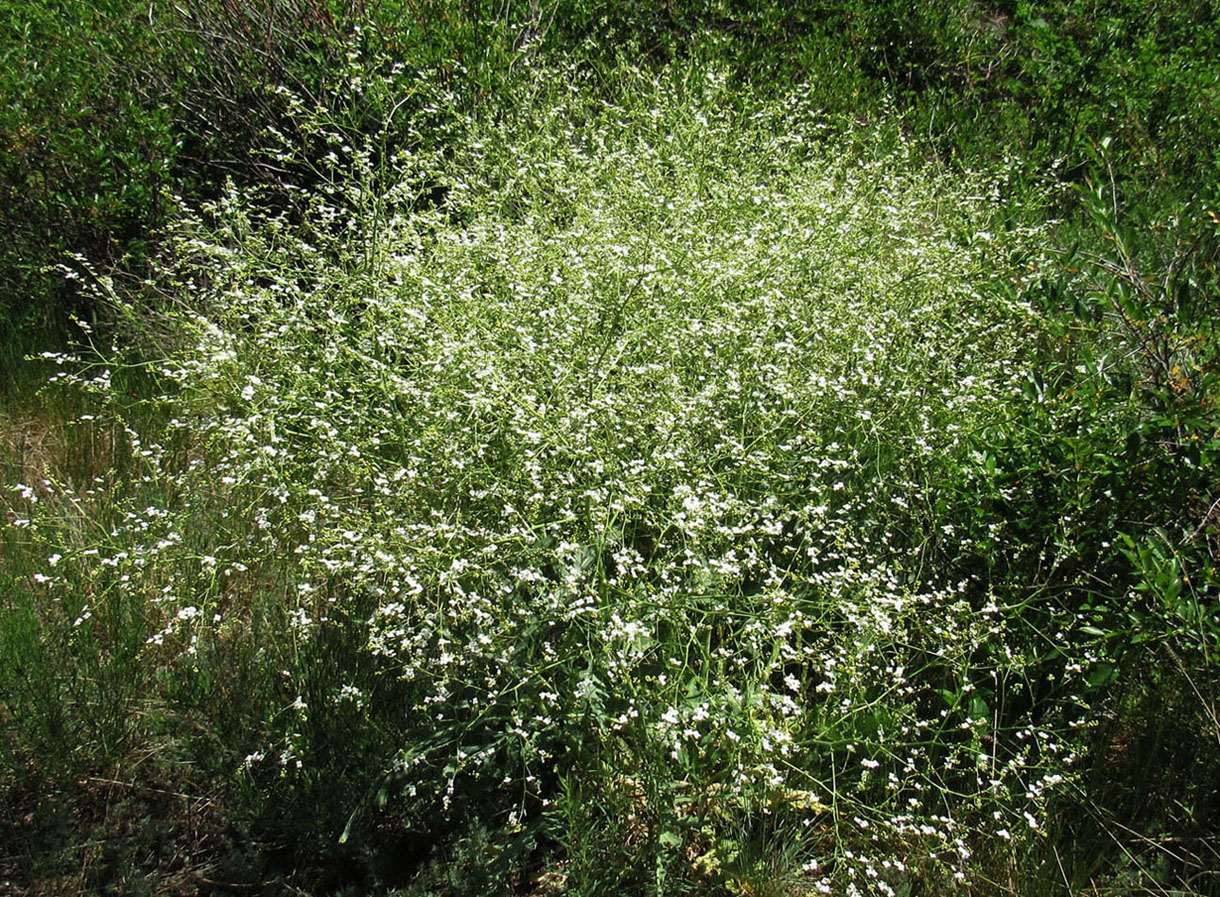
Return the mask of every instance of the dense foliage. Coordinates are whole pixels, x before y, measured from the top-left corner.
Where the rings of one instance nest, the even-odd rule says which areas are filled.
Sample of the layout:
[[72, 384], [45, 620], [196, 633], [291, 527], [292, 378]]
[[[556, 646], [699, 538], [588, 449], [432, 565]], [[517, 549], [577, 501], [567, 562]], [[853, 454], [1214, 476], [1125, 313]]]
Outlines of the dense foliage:
[[862, 4], [368, 2], [10, 3], [3, 4], [4, 255], [0, 270], [9, 339], [0, 453], [5, 473], [0, 609], [0, 876], [16, 893], [1065, 893], [1217, 893], [1220, 856], [1217, 352], [1220, 150], [1219, 12], [1211, 2]]

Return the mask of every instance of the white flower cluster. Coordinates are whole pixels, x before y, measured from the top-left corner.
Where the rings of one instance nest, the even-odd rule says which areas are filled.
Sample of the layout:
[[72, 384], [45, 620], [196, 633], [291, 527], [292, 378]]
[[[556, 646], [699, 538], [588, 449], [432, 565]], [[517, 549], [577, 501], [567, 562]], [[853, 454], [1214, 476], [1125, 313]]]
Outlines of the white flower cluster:
[[[1051, 738], [1013, 738], [998, 722], [1003, 696], [975, 659], [1007, 636], [982, 582], [936, 583], [922, 568], [930, 542], [954, 538], [935, 510], [933, 485], [1012, 393], [1036, 328], [981, 285], [1020, 274], [983, 233], [994, 226], [988, 180], [918, 168], [909, 149], [829, 137], [799, 91], [789, 103], [743, 114], [720, 79], [650, 84], [636, 74], [634, 103], [590, 108], [557, 77], [513, 121], [473, 125], [447, 161], [398, 159], [400, 181], [376, 181], [358, 158], [350, 182], [308, 196], [304, 225], [231, 194], [211, 221], [185, 220], [175, 262], [163, 275], [191, 310], [166, 316], [158, 402], [173, 425], [153, 433], [125, 430], [164, 506], [135, 510], [142, 486], [130, 483], [101, 557], [75, 559], [108, 589], [155, 595], [161, 617], [148, 650], [196, 650], [199, 633], [222, 643], [258, 600], [277, 604], [285, 638], [304, 651], [325, 626], [357, 626], [377, 687], [338, 675], [309, 713], [364, 712], [402, 733], [404, 792], [449, 806], [476, 785], [507, 801], [517, 821], [550, 805], [556, 775], [613, 758], [619, 776], [666, 775], [715, 795], [716, 814], [784, 813], [803, 820], [814, 852], [827, 825], [849, 826], [836, 855], [807, 862], [811, 882], [833, 867], [854, 889], [891, 893], [915, 855], [964, 864], [972, 826], [1005, 836], [1041, 808], [1063, 765]], [[289, 742], [249, 757], [279, 756], [286, 771], [309, 763], [299, 696], [282, 715]], [[447, 191], [443, 203], [424, 205], [413, 186], [430, 180]]]

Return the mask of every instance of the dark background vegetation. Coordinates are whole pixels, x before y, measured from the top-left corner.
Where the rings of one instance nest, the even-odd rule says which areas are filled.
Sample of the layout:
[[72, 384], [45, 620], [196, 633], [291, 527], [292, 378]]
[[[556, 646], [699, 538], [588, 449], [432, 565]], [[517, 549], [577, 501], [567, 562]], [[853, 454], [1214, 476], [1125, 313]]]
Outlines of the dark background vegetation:
[[[98, 313], [57, 270], [70, 251], [121, 277], [137, 277], [158, 250], [158, 230], [178, 203], [214, 199], [225, 185], [308, 184], [317, 171], [277, 166], [258, 152], [270, 127], [306, 143], [279, 85], [328, 113], [341, 131], [417, 141], [424, 110], [380, 94], [347, 90], [352, 69], [396, 70], [405, 97], [416, 78], [452, 85], [470, 115], [496, 113], [527, 58], [573, 58], [596, 73], [623, 59], [654, 66], [692, 54], [716, 54], [744, 90], [766, 91], [808, 80], [832, 123], [893, 120], [944, 166], [974, 167], [1006, 160], [1015, 227], [1053, 218], [1063, 266], [1037, 283], [996, 285], [1035, 305], [1059, 337], [1027, 380], [1037, 414], [999, 422], [979, 449], [985, 461], [940, 497], [969, 533], [1004, 520], [1019, 547], [938, 555], [945, 580], [976, 573], [1028, 604], [1029, 645], [1051, 673], [1068, 658], [1044, 634], [1064, 614], [1081, 621], [1102, 658], [1092, 697], [1103, 725], [1087, 732], [1085, 792], [1065, 804], [1050, 837], [1061, 865], [1049, 883], [1102, 892], [1220, 893], [1220, 680], [1216, 675], [1220, 533], [1216, 329], [1220, 311], [1220, 5], [1212, 0], [1067, 0], [1057, 3], [668, 0], [664, 2], [457, 0], [183, 0], [178, 4], [123, 0], [0, 0], [0, 367], [7, 402], [31, 389], [21, 373], [24, 354], [63, 345], [74, 315], [91, 321]], [[43, 875], [56, 846], [104, 843], [81, 874], [80, 888], [120, 893], [226, 892], [196, 872], [191, 853], [210, 858], [217, 879], [274, 882], [265, 893], [327, 893], [414, 873], [428, 854], [407, 832], [373, 832], [359, 850], [315, 841], [321, 817], [338, 812], [322, 795], [300, 794], [298, 806], [272, 806], [210, 784], [258, 724], [255, 707], [232, 710], [232, 744], [184, 748], [192, 733], [169, 733], [156, 776], [135, 786], [105, 778], [68, 747], [74, 740], [121, 752], [123, 733], [87, 732], [88, 720], [65, 710], [39, 744], [13, 734], [0, 759], [0, 892]], [[131, 684], [55, 680], [21, 700], [85, 707]], [[343, 780], [344, 756], [319, 759], [319, 779]], [[316, 663], [352, 663], [338, 643], [322, 649]], [[213, 693], [183, 699], [216, 702], [236, 683], [216, 681]], [[22, 709], [11, 694], [0, 726]], [[444, 122], [435, 122], [436, 147], [444, 152]]]

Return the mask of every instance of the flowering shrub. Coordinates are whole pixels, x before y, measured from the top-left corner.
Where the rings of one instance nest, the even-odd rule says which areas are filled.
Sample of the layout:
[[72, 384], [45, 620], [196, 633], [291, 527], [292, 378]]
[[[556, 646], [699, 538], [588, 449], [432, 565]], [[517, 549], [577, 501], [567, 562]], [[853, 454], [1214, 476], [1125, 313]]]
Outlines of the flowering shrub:
[[672, 894], [696, 885], [745, 894], [751, 882], [785, 880], [821, 893], [908, 893], [914, 882], [968, 877], [974, 848], [1037, 838], [1047, 797], [1071, 775], [1072, 756], [1059, 732], [1080, 667], [1057, 671], [1054, 701], [1031, 699], [1042, 671], [1015, 609], [980, 575], [946, 579], [930, 561], [1001, 533], [959, 530], [947, 512], [941, 483], [982, 464], [978, 437], [1003, 416], [1042, 345], [1039, 318], [988, 284], [1016, 281], [1040, 263], [1039, 232], [993, 234], [1003, 207], [995, 175], [947, 175], [922, 165], [902, 139], [887, 133], [830, 134], [801, 88], [779, 103], [747, 103], [716, 74], [675, 68], [655, 79], [623, 68], [610, 99], [596, 104], [577, 71], [537, 71], [530, 101], [497, 121], [471, 121], [446, 155], [379, 155], [375, 147], [340, 147], [318, 191], [228, 196], [202, 214], [182, 213], [144, 309], [97, 278], [93, 287], [138, 322], [127, 344], [62, 361], [60, 379], [96, 394], [100, 408], [85, 425], [105, 430], [131, 462], [104, 485], [110, 516], [64, 541], [65, 516], [86, 499], [64, 484], [49, 503], [24, 485], [25, 526], [56, 554], [35, 586], [63, 599], [86, 631], [111, 607], [134, 607], [141, 663], [162, 672], [168, 706], [236, 699], [250, 711], [240, 772], [270, 803], [312, 799], [335, 837], [358, 842], [388, 817], [442, 852], [477, 828], [508, 877], [541, 855], [573, 890], [591, 889], [614, 868], [618, 886]]

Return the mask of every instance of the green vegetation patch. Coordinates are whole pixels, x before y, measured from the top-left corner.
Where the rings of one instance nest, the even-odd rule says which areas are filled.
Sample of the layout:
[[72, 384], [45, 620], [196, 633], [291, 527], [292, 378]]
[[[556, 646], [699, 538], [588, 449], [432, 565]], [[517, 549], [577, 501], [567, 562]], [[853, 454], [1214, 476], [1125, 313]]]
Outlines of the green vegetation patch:
[[1047, 799], [1075, 775], [1069, 740], [1091, 664], [1059, 667], [1049, 693], [1027, 628], [979, 570], [949, 577], [935, 562], [1001, 536], [951, 516], [965, 468], [986, 467], [977, 439], [1003, 420], [1048, 343], [1040, 316], [1009, 297], [1046, 262], [1043, 233], [1006, 229], [999, 174], [934, 170], [892, 131], [831, 132], [806, 86], [768, 103], [742, 97], [715, 68], [674, 65], [654, 76], [623, 67], [599, 96], [576, 70], [536, 70], [525, 102], [492, 120], [469, 119], [452, 152], [389, 155], [336, 140], [319, 189], [230, 193], [202, 214], [182, 213], [139, 296], [84, 272], [94, 296], [132, 324], [119, 344], [59, 358], [58, 389], [83, 391], [96, 405], [75, 423], [106, 443], [112, 470], [99, 481], [22, 483], [8, 536], [37, 558], [8, 637], [17, 640], [40, 614], [93, 665], [80, 676], [127, 682], [108, 718], [128, 720], [107, 738], [164, 737], [202, 726], [214, 768], [241, 780], [265, 838], [310, 836], [331, 851], [382, 850], [394, 838], [406, 868], [375, 867], [382, 881], [496, 890], [536, 879], [578, 893], [848, 889], [904, 894], [1005, 863], [1041, 836]]

